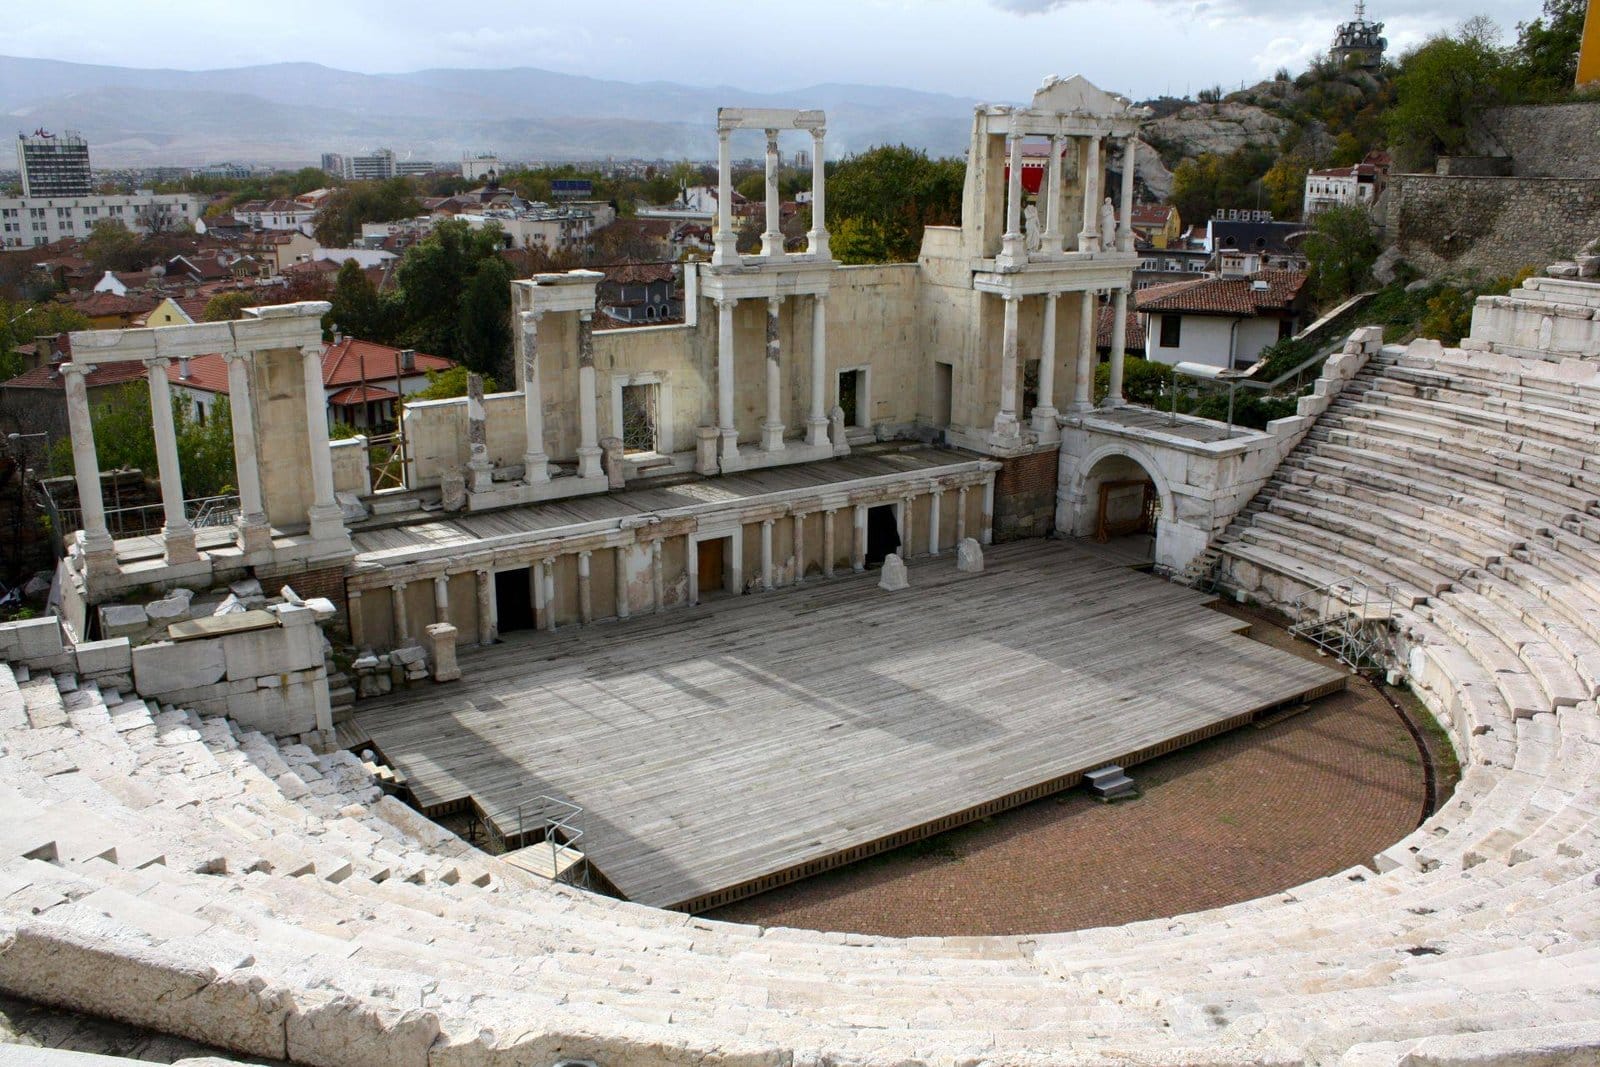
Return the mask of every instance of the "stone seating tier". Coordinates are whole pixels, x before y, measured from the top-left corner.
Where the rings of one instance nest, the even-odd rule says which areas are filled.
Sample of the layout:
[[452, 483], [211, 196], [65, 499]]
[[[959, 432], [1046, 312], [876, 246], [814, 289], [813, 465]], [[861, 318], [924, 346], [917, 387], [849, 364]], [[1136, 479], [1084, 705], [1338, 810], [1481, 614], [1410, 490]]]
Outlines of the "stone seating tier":
[[[353, 755], [330, 755], [73, 678], [0, 668], [0, 795], [12, 817], [0, 834], [0, 990], [150, 1027], [246, 1053], [310, 1064], [463, 1065], [585, 1061], [649, 1065], [994, 1064], [1492, 1064], [1576, 1062], [1600, 1047], [1600, 886], [1600, 711], [1600, 583], [1579, 485], [1546, 465], [1515, 466], [1520, 430], [1462, 422], [1458, 439], [1450, 413], [1391, 404], [1332, 410], [1224, 540], [1224, 582], [1283, 604], [1298, 590], [1354, 572], [1404, 585], [1399, 621], [1414, 685], [1452, 730], [1466, 773], [1450, 803], [1378, 861], [1259, 900], [1116, 928], [1001, 938], [889, 938], [732, 926], [612, 901], [531, 877], [479, 852], [380, 792]], [[1444, 361], [1387, 356], [1351, 388], [1376, 393]], [[1523, 383], [1439, 371], [1512, 404], [1531, 399]], [[1581, 422], [1549, 420], [1575, 436], [1524, 440], [1580, 452]], [[1388, 436], [1390, 426], [1435, 433], [1436, 446]], [[1581, 410], [1589, 397], [1556, 388]]]

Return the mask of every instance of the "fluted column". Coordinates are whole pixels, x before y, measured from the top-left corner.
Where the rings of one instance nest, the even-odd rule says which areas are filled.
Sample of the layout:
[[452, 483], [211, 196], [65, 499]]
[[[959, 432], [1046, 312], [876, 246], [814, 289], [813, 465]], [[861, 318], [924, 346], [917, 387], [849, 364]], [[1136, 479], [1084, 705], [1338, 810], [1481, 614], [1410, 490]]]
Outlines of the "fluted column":
[[823, 530], [823, 549], [822, 570], [824, 578], [830, 578], [834, 576], [836, 557], [836, 521], [837, 509], [828, 509], [824, 511]]
[[766, 330], [766, 414], [762, 429], [762, 449], [767, 452], [784, 450], [784, 426], [782, 418], [780, 320], [781, 298], [771, 296], [767, 301]]
[[795, 512], [792, 516], [792, 538], [795, 566], [794, 585], [803, 584], [806, 567], [805, 554], [805, 522], [806, 512]]
[[1051, 255], [1061, 253], [1063, 246], [1063, 235], [1061, 230], [1062, 170], [1061, 160], [1065, 138], [1060, 135], [1053, 135], [1050, 139], [1050, 156], [1047, 173], [1046, 192], [1047, 199], [1042, 242], [1042, 250]]
[[1118, 250], [1124, 253], [1132, 253], [1134, 249], [1134, 233], [1132, 222], [1137, 151], [1137, 135], [1130, 135], [1124, 139], [1123, 170], [1121, 184], [1120, 224], [1117, 235]]
[[687, 551], [686, 560], [688, 583], [688, 600], [690, 605], [698, 605], [700, 601], [700, 580], [698, 542], [691, 538], [686, 540]]
[[980, 542], [986, 545], [992, 543], [995, 495], [995, 476], [991, 474], [983, 484], [982, 517], [982, 527], [979, 538]]
[[162, 535], [165, 562], [170, 565], [192, 562], [198, 559], [194, 530], [185, 513], [183, 484], [172, 409], [170, 387], [166, 372], [167, 358], [145, 360], [152, 417], [152, 426], [158, 464], [164, 516]]
[[578, 449], [578, 477], [583, 478], [603, 478], [601, 463], [602, 452], [598, 442], [597, 388], [594, 361], [593, 312], [587, 309], [579, 312], [578, 329], [579, 351], [579, 379], [580, 445]]
[[396, 647], [404, 646], [411, 636], [408, 611], [406, 599], [407, 582], [395, 582], [390, 585], [392, 611], [394, 627], [394, 639]]
[[540, 580], [543, 591], [543, 597], [546, 608], [542, 621], [542, 628], [549, 632], [555, 632], [557, 627], [556, 616], [556, 598], [554, 570], [555, 566], [554, 558], [546, 558], [539, 564]]
[[729, 139], [731, 131], [718, 128], [718, 205], [717, 228], [712, 261], [714, 265], [734, 264], [738, 261], [737, 238], [733, 228], [731, 166]]
[[867, 546], [867, 507], [863, 505], [857, 505], [854, 510], [852, 557], [851, 564], [854, 571], [859, 572], [864, 571]]
[[526, 442], [524, 456], [524, 483], [531, 485], [547, 482], [549, 478], [548, 457], [544, 449], [544, 431], [538, 343], [538, 328], [541, 312], [527, 311], [519, 315], [522, 352], [521, 367], [525, 409], [524, 416]]
[[820, 447], [828, 445], [828, 420], [826, 412], [827, 388], [827, 358], [826, 293], [818, 293], [813, 295], [810, 407], [807, 423], [807, 446]]
[[721, 443], [720, 456], [723, 463], [728, 465], [737, 464], [737, 431], [734, 420], [734, 374], [735, 352], [734, 319], [735, 300], [728, 298], [717, 298], [716, 303], [718, 313], [717, 404], [718, 429]]
[[961, 486], [958, 490], [957, 510], [955, 528], [955, 537], [958, 544], [967, 537], [967, 519], [969, 486]]
[[778, 131], [774, 129], [766, 129], [765, 181], [766, 211], [765, 229], [762, 238], [761, 255], [774, 258], [784, 255], [784, 243], [781, 228], [781, 201], [779, 195], [778, 172], [779, 168]]
[[229, 380], [229, 402], [235, 462], [235, 475], [240, 497], [241, 509], [237, 526], [239, 547], [246, 555], [271, 550], [270, 525], [265, 513], [258, 463], [258, 453], [253, 420], [253, 401], [247, 357], [243, 352], [231, 351], [223, 353]]
[[1092, 136], [1087, 139], [1085, 151], [1085, 164], [1083, 178], [1084, 199], [1083, 204], [1083, 227], [1079, 236], [1079, 252], [1100, 252], [1100, 232], [1098, 223], [1100, 203], [1100, 175], [1101, 171], [1100, 150], [1100, 140], [1098, 136]]
[[813, 142], [812, 177], [812, 224], [808, 236], [808, 252], [820, 259], [831, 258], [828, 233], [825, 217], [825, 128], [818, 127], [812, 131]]
[[326, 401], [322, 375], [323, 345], [319, 342], [303, 347], [302, 352], [307, 424], [307, 437], [314, 502], [308, 510], [308, 527], [313, 540], [346, 538], [341, 511], [336, 502], [329, 442]]
[[1085, 290], [1081, 296], [1078, 343], [1072, 410], [1078, 412], [1090, 410], [1092, 406], [1094, 371], [1096, 300], [1094, 291]]
[[1112, 313], [1113, 317], [1112, 329], [1108, 394], [1103, 405], [1111, 408], [1125, 404], [1123, 393], [1126, 347], [1128, 291], [1125, 286], [1114, 290]]
[[1026, 247], [1022, 230], [1022, 137], [1020, 132], [1014, 128], [1006, 134], [1008, 169], [1006, 208], [1006, 229], [1002, 239], [1001, 257], [1009, 265], [1020, 265], [1026, 262]]
[[1060, 293], [1051, 292], [1044, 295], [1044, 306], [1037, 403], [1032, 413], [1032, 428], [1041, 433], [1053, 432], [1056, 428], [1055, 421], [1058, 413], [1054, 403], [1054, 381], [1057, 356], [1057, 307]]
[[498, 637], [496, 629], [495, 588], [492, 569], [478, 569], [476, 573], [477, 616], [478, 626], [478, 645], [483, 646], [492, 645]]
[[773, 538], [774, 520], [769, 518], [762, 521], [761, 525], [760, 556], [760, 581], [763, 591], [770, 591], [774, 588], [773, 571]]
[[349, 588], [346, 593], [346, 597], [350, 639], [353, 647], [359, 651], [366, 647], [366, 636], [362, 602], [363, 592], [360, 588]]
[[578, 553], [578, 592], [580, 624], [590, 625], [594, 620], [593, 610], [591, 571], [591, 551], [585, 550]]
[[929, 544], [928, 548], [930, 555], [937, 556], [941, 551], [941, 540], [940, 535], [942, 498], [944, 493], [943, 487], [934, 486], [929, 495], [930, 502], [929, 515]]
[[114, 543], [106, 525], [101, 482], [85, 379], [93, 366], [77, 362], [70, 362], [62, 365], [74, 474], [81, 508], [82, 542], [86, 568], [90, 576], [98, 576], [118, 571]]
[[436, 624], [450, 623], [449, 607], [449, 575], [441, 575], [433, 578], [434, 608], [434, 620]]
[[629, 594], [628, 568], [627, 564], [628, 554], [626, 546], [618, 546], [614, 549], [616, 614], [617, 619], [626, 619], [630, 617], [631, 609]]
[[1017, 407], [1018, 379], [1018, 329], [1019, 297], [1010, 294], [1003, 296], [1004, 310], [999, 408], [994, 421], [994, 433], [996, 437], [1015, 437], [1018, 431]]
[[652, 591], [652, 609], [654, 613], [661, 613], [664, 609], [664, 599], [665, 589], [661, 539], [658, 538], [650, 542]]

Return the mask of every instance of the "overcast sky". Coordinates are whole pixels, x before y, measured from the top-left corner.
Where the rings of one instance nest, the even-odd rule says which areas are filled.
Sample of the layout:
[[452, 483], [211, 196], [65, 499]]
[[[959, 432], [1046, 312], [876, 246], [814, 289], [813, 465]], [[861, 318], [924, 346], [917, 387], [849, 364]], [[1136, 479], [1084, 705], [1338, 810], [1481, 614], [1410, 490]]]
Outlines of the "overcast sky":
[[[535, 67], [626, 81], [664, 80], [756, 90], [797, 88], [820, 82], [852, 82], [909, 87], [997, 101], [1025, 100], [1045, 75], [1082, 73], [1104, 87], [1143, 97], [1257, 80], [1286, 65], [1297, 71], [1326, 47], [1336, 25], [1353, 12], [1350, 0], [698, 0], [604, 0], [598, 3], [540, 0], [455, 7], [432, 0], [275, 0], [267, 5], [231, 0], [79, 0], [70, 4], [20, 3], [7, 15], [8, 33], [0, 53], [142, 67], [212, 68], [283, 61], [309, 61], [371, 73], [437, 67]], [[1514, 39], [1516, 22], [1538, 16], [1541, 0], [1370, 0], [1367, 17], [1385, 22], [1392, 50], [1403, 49], [1474, 14], [1489, 15]]]

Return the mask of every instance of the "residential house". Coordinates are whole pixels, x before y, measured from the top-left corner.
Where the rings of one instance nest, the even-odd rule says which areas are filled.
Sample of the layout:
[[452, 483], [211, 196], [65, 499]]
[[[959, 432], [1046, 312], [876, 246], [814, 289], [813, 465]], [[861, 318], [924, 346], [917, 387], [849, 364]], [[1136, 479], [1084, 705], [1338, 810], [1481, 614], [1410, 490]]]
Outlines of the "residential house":
[[1131, 217], [1131, 226], [1135, 234], [1136, 241], [1141, 240], [1154, 249], [1164, 250], [1180, 243], [1183, 232], [1181, 217], [1176, 207], [1166, 204], [1139, 204], [1134, 207]]
[[1386, 175], [1376, 163], [1364, 162], [1353, 166], [1326, 169], [1309, 172], [1306, 178], [1303, 209], [1304, 217], [1309, 219], [1316, 213], [1335, 206], [1354, 204], [1368, 208], [1373, 207], [1384, 186]]
[[1145, 323], [1145, 358], [1165, 363], [1192, 362], [1226, 369], [1247, 367], [1255, 363], [1263, 349], [1281, 339], [1295, 335], [1305, 311], [1305, 272], [1268, 271], [1240, 278], [1206, 278], [1147, 289], [1136, 295], [1136, 309]]
[[235, 205], [231, 212], [235, 219], [243, 221], [256, 228], [273, 231], [298, 231], [310, 236], [318, 208], [295, 199], [280, 198], [267, 201], [255, 200]]
[[602, 268], [604, 276], [598, 287], [598, 302], [602, 314], [620, 325], [650, 325], [683, 320], [683, 300], [677, 289], [677, 268], [667, 263], [649, 264], [626, 264]]

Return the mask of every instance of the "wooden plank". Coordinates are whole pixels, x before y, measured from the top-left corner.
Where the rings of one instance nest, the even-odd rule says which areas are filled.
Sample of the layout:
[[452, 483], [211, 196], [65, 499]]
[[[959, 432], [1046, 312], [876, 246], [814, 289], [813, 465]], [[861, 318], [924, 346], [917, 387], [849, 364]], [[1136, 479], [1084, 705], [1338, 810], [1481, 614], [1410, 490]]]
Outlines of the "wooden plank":
[[633, 900], [669, 907], [869, 845], [1117, 758], [1272, 707], [1340, 678], [1341, 674], [1237, 635], [1237, 621], [1208, 609], [1206, 596], [1105, 561], [1069, 543], [1040, 541], [991, 549], [983, 575], [959, 575], [950, 556], [911, 562], [912, 589], [892, 594], [877, 590], [875, 573], [814, 581], [773, 595], [727, 598], [695, 609], [578, 629], [515, 636], [493, 650], [464, 654], [467, 681], [448, 688], [425, 687], [361, 706], [359, 721], [427, 807], [473, 796], [484, 810], [500, 810], [543, 792], [584, 806], [585, 852], [601, 873]]

